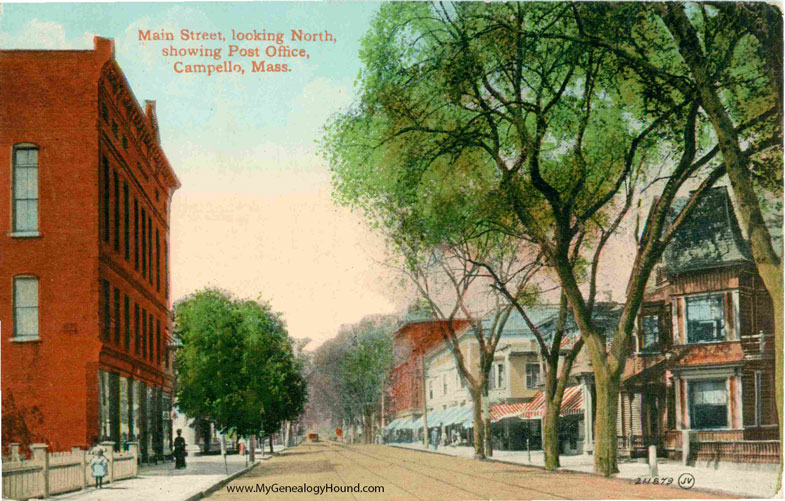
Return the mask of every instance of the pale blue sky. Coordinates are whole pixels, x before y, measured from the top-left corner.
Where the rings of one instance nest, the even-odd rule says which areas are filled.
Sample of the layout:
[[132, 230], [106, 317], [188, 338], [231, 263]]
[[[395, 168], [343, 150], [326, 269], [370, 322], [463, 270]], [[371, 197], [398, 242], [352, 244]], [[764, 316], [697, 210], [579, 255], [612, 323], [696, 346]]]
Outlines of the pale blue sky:
[[[183, 185], [173, 199], [171, 228], [172, 252], [172, 290], [175, 298], [209, 284], [223, 287], [243, 296], [255, 297], [260, 293], [285, 315], [291, 334], [320, 342], [334, 335], [341, 323], [356, 322], [365, 314], [392, 312], [406, 303], [389, 284], [393, 281], [379, 261], [383, 258], [383, 242], [365, 228], [359, 216], [331, 204], [328, 168], [316, 149], [321, 127], [330, 114], [344, 109], [353, 101], [354, 83], [360, 69], [358, 54], [360, 40], [379, 5], [375, 3], [194, 3], [32, 4], [3, 4], [0, 19], [0, 48], [91, 49], [93, 34], [116, 39], [116, 57], [139, 100], [156, 99], [163, 147]], [[295, 61], [293, 72], [282, 74], [258, 74], [178, 75], [170, 69], [173, 62], [182, 58], [165, 59], [159, 51], [170, 42], [138, 42], [137, 29], [174, 30], [185, 28], [203, 31], [260, 30], [288, 32], [293, 29], [316, 32], [327, 30], [336, 36], [338, 43], [302, 45], [312, 54], [308, 61]]]

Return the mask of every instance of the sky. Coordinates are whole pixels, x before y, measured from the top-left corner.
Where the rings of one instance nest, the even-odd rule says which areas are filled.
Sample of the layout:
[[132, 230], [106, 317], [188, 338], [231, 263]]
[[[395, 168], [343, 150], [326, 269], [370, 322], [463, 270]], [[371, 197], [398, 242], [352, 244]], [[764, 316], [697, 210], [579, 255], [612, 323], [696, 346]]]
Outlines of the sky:
[[[174, 300], [207, 286], [221, 287], [239, 297], [266, 300], [283, 315], [292, 337], [312, 339], [311, 349], [337, 334], [341, 325], [355, 323], [367, 315], [402, 313], [415, 295], [384, 262], [387, 256], [383, 239], [368, 228], [361, 215], [332, 203], [329, 167], [318, 150], [323, 126], [332, 114], [346, 111], [356, 97], [356, 82], [359, 76], [361, 41], [380, 3], [210, 2], [172, 3], [128, 3], [75, 3], [0, 4], [0, 48], [31, 49], [92, 49], [94, 35], [115, 39], [116, 57], [139, 101], [156, 100], [162, 146], [183, 186], [173, 196], [170, 226], [172, 296]], [[285, 60], [293, 71], [282, 73], [250, 73], [250, 59], [243, 61], [247, 73], [179, 74], [174, 71], [175, 62], [217, 64], [214, 60], [163, 56], [164, 48], [222, 48], [224, 57], [230, 44], [265, 48], [269, 43], [250, 45], [240, 42], [180, 41], [180, 29], [221, 33], [228, 38], [236, 32], [282, 32], [288, 36], [284, 45], [306, 49], [310, 58]], [[603, 253], [610, 266], [600, 270], [598, 291], [613, 291], [613, 300], [621, 300], [628, 274], [617, 272], [634, 259], [631, 218], [619, 237], [611, 240]], [[291, 29], [332, 34], [336, 43], [292, 43], [287, 40]], [[175, 42], [139, 40], [139, 31], [174, 32]]]
[[[407, 300], [382, 262], [385, 256], [383, 240], [368, 229], [360, 215], [332, 203], [328, 165], [319, 153], [320, 129], [331, 114], [345, 110], [352, 102], [360, 66], [360, 41], [379, 5], [372, 3], [197, 3], [27, 4], [0, 4], [0, 47], [19, 49], [92, 49], [94, 34], [115, 39], [116, 57], [140, 103], [147, 99], [156, 100], [162, 146], [183, 186], [173, 196], [170, 228], [172, 297], [176, 299], [206, 286], [218, 286], [241, 297], [269, 299], [274, 309], [282, 313], [292, 336], [313, 339], [310, 349], [336, 334], [341, 324], [358, 322], [366, 314], [401, 312]], [[209, 63], [208, 59], [166, 58], [160, 53], [164, 47], [226, 47], [230, 43], [139, 41], [139, 30], [178, 32], [182, 29], [221, 33], [261, 31], [289, 33], [289, 29], [333, 33], [336, 43], [296, 44], [309, 52], [309, 60], [294, 60], [291, 72], [281, 73], [179, 74], [173, 71], [174, 61]]]

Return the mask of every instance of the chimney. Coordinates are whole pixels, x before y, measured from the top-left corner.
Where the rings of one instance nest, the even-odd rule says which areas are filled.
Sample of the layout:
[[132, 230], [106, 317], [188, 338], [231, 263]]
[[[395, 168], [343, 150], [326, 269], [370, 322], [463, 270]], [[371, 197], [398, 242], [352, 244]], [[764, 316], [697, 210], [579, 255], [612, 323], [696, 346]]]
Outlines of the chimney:
[[114, 59], [115, 55], [115, 45], [113, 39], [96, 36], [94, 36], [94, 51], [99, 58], [104, 61]]
[[145, 114], [154, 131], [155, 135], [156, 142], [160, 144], [160, 138], [158, 122], [156, 112], [156, 102], [153, 100], [145, 100]]

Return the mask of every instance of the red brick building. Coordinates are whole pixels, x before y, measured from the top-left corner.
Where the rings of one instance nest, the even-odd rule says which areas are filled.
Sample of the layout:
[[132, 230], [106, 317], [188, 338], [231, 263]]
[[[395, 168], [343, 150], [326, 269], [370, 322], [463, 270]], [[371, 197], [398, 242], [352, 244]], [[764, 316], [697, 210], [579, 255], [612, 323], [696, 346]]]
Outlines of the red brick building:
[[0, 50], [0, 131], [0, 167], [0, 207], [6, 208], [0, 220], [0, 318], [2, 325], [2, 444], [45, 442], [55, 451], [90, 445], [96, 440], [139, 441], [143, 458], [166, 455], [170, 448], [173, 375], [168, 349], [171, 327], [169, 285], [169, 220], [171, 197], [180, 184], [161, 148], [154, 101], [141, 108], [114, 57], [114, 41], [96, 36], [93, 50]]
[[[395, 419], [421, 417], [424, 404], [423, 369], [423, 355], [436, 346], [444, 342], [447, 327], [445, 321], [435, 320], [421, 320], [419, 321], [409, 321], [403, 324], [393, 335], [393, 366], [390, 391], [394, 412]], [[469, 322], [465, 320], [454, 321], [456, 331], [461, 331]]]
[[771, 300], [755, 268], [748, 242], [743, 238], [726, 188], [716, 188], [708, 192], [673, 238], [647, 290], [639, 317], [635, 353], [626, 365], [619, 411], [620, 447], [634, 453], [644, 454], [646, 445], [656, 445], [662, 454], [700, 463], [722, 461], [762, 463], [778, 463], [779, 431], [774, 393], [774, 366], [773, 313]]

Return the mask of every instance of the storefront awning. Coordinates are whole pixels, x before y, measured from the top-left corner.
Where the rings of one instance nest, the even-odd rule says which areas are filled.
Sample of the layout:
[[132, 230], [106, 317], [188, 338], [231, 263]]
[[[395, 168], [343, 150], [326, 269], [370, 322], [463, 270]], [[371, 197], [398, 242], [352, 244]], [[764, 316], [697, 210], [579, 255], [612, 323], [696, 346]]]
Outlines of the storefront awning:
[[[522, 403], [508, 404], [500, 404], [489, 407], [491, 421], [494, 422], [507, 418], [515, 417], [521, 419], [540, 419], [544, 417], [545, 411], [545, 399], [543, 390], [539, 390], [531, 400]], [[583, 392], [581, 386], [578, 385], [565, 388], [560, 412], [560, 416], [578, 415], [582, 414], [584, 410]]]
[[443, 424], [446, 426], [457, 424], [463, 424], [466, 426], [465, 421], [469, 421], [469, 426], [471, 426], [473, 422], [473, 409], [470, 407], [455, 407], [450, 409], [446, 416]]
[[560, 413], [561, 416], [576, 415], [581, 415], [584, 411], [584, 403], [583, 394], [581, 386], [572, 386], [565, 389], [562, 401]]
[[523, 412], [525, 403], [517, 403], [509, 404], [506, 403], [490, 406], [489, 412], [492, 423], [505, 418], [516, 417]]
[[407, 420], [404, 418], [398, 418], [389, 423], [385, 428], [386, 431], [392, 431], [399, 428], [402, 423]]

